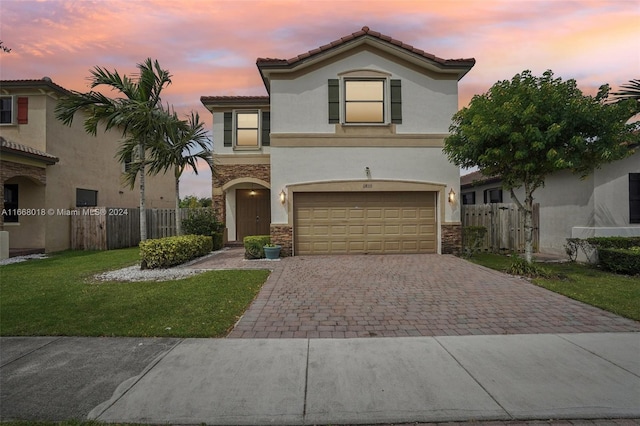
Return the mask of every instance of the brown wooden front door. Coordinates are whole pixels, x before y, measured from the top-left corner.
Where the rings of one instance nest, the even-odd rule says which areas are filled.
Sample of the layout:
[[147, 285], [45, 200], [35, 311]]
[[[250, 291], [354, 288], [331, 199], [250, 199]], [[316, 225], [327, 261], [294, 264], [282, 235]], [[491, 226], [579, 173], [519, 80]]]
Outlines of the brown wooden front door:
[[237, 241], [241, 241], [245, 236], [254, 235], [269, 235], [271, 219], [270, 210], [270, 190], [266, 189], [236, 189], [236, 231]]

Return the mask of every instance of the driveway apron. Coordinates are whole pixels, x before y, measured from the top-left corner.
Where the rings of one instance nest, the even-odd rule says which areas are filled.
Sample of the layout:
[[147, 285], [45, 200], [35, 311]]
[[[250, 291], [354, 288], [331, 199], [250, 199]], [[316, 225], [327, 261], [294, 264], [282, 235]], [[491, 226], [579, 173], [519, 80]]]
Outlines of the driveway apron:
[[241, 256], [241, 251], [235, 248], [218, 258], [214, 257], [192, 266], [196, 268], [243, 267], [272, 269], [272, 273], [257, 297], [228, 336], [234, 338], [340, 338], [557, 333], [610, 332], [640, 331], [640, 322], [627, 319], [538, 287], [524, 279], [497, 272], [449, 255], [368, 255], [291, 257], [272, 262], [233, 260], [233, 256]]

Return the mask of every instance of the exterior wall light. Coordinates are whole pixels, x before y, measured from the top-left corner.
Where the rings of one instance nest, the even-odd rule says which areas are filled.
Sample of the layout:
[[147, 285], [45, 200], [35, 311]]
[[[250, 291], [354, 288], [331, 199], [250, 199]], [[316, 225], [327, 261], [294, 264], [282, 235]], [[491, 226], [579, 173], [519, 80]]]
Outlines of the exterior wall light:
[[284, 205], [286, 202], [286, 193], [283, 188], [283, 190], [280, 192], [279, 197], [280, 203]]
[[456, 199], [456, 194], [453, 188], [452, 187], [448, 195], [448, 200], [451, 204], [455, 203]]

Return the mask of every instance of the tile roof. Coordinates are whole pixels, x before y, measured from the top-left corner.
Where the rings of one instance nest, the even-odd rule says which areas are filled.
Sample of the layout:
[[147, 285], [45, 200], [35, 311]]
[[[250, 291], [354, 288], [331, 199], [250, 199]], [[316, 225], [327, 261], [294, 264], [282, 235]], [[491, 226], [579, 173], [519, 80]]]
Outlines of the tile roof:
[[484, 175], [482, 171], [476, 171], [460, 177], [460, 181], [461, 187], [468, 187], [480, 184], [496, 182], [502, 179], [498, 176], [488, 176]]
[[48, 164], [53, 164], [59, 161], [59, 158], [45, 152], [35, 149], [31, 147], [19, 144], [6, 140], [4, 137], [0, 136], [0, 144], [2, 152], [14, 153], [20, 155], [37, 159], [43, 161]]
[[269, 96], [201, 96], [201, 102], [206, 103], [217, 103], [221, 104], [230, 103], [269, 103]]
[[44, 86], [59, 92], [66, 95], [72, 93], [67, 89], [55, 83], [48, 77], [44, 77], [41, 79], [32, 79], [10, 80], [0, 80], [0, 88], [6, 87], [7, 88], [25, 88], [40, 87]]
[[445, 59], [441, 58], [398, 40], [391, 37], [372, 30], [365, 25], [361, 30], [299, 55], [289, 59], [263, 58], [258, 58], [256, 63], [258, 67], [265, 66], [289, 66], [320, 53], [333, 49], [350, 41], [366, 36], [372, 37], [399, 47], [409, 52], [425, 58], [445, 67], [472, 67], [475, 63], [475, 58], [453, 59]]

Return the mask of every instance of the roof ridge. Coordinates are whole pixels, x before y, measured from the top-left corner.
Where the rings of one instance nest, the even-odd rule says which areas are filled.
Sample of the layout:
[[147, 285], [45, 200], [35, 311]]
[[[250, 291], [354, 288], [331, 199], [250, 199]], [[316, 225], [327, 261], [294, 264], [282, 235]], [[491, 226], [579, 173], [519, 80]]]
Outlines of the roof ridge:
[[257, 58], [256, 63], [258, 66], [263, 65], [290, 65], [348, 42], [364, 36], [369, 36], [397, 46], [410, 52], [444, 65], [459, 64], [475, 64], [475, 58], [446, 59], [438, 57], [394, 38], [376, 31], [371, 30], [368, 26], [363, 26], [360, 30], [321, 46], [288, 59], [272, 58]]

